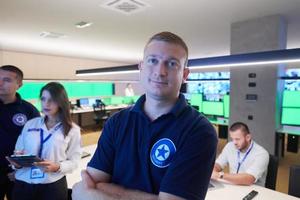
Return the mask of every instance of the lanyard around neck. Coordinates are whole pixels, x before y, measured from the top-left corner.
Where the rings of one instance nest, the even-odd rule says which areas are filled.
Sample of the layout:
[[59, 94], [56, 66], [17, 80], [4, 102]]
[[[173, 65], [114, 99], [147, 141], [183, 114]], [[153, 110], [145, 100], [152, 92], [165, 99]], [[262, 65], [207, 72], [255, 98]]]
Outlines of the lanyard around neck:
[[58, 124], [60, 125], [57, 125], [49, 135], [44, 139], [44, 131], [41, 127], [40, 132], [40, 147], [38, 155], [41, 159], [42, 158], [42, 154], [44, 143], [45, 143], [50, 139], [54, 132], [55, 133], [62, 125], [63, 124]]
[[242, 164], [246, 159], [248, 155], [252, 149], [254, 144], [254, 143], [253, 141], [250, 147], [247, 151], [245, 155], [241, 161], [240, 158], [240, 151], [238, 150], [237, 154], [238, 160], [238, 164], [236, 173], [238, 174], [239, 171]]

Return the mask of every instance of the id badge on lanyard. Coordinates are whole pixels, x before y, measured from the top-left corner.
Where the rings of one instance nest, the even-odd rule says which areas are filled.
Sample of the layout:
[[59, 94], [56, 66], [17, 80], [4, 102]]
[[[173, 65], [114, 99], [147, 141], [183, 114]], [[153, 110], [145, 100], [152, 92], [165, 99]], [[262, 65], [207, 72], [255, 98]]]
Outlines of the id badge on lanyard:
[[[40, 129], [40, 147], [38, 155], [41, 159], [42, 158], [42, 154], [44, 143], [46, 143], [51, 137], [54, 132], [58, 130], [61, 126], [61, 124], [56, 127], [55, 128], [53, 132], [51, 133], [44, 139], [44, 133], [43, 129]], [[33, 179], [44, 178], [45, 174], [44, 172], [41, 168], [41, 167], [34, 166], [32, 167], [31, 168], [30, 179]]]

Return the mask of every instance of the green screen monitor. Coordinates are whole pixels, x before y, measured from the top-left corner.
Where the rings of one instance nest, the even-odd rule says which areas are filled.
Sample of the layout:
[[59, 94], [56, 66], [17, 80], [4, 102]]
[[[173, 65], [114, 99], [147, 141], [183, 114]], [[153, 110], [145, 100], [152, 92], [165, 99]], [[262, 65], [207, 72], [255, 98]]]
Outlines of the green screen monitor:
[[123, 97], [119, 96], [113, 96], [112, 95], [110, 104], [113, 105], [119, 105], [123, 104]]
[[105, 97], [101, 98], [102, 102], [106, 105], [111, 105], [111, 97]]
[[22, 86], [18, 91], [22, 98], [26, 100], [33, 99], [39, 99], [39, 96], [41, 88], [45, 85], [46, 85], [46, 82], [26, 82], [24, 81]]
[[225, 116], [224, 115], [224, 113], [223, 102], [204, 101], [203, 100], [202, 107], [202, 112], [206, 115]]
[[38, 100], [33, 103], [33, 104], [40, 113], [42, 110], [41, 106], [41, 102], [42, 101]]
[[190, 100], [190, 104], [193, 106], [198, 106], [199, 109], [197, 110], [200, 112], [202, 112], [202, 100], [203, 102], [202, 98], [202, 94], [191, 94]]
[[300, 108], [282, 108], [282, 114], [281, 123], [285, 125], [300, 125]]
[[228, 95], [224, 95], [223, 99], [224, 105], [224, 116], [225, 118], [229, 118], [230, 108], [230, 96]]
[[299, 107], [300, 109], [300, 91], [284, 91], [283, 96], [283, 105], [281, 106], [286, 107]]
[[129, 105], [134, 103], [133, 97], [125, 96], [123, 99], [123, 104], [125, 104]]
[[[72, 82], [66, 82], [62, 81], [61, 83], [63, 84], [67, 92], [69, 98], [94, 96], [95, 97], [100, 96], [104, 96], [113, 95], [113, 89], [114, 85], [112, 83], [92, 82], [87, 81], [85, 82], [78, 82], [74, 81]], [[46, 82], [24, 81], [23, 85], [18, 91], [22, 98], [28, 100], [33, 99], [37, 99], [39, 98], [39, 94], [41, 89], [47, 82]]]
[[136, 96], [131, 97], [133, 98], [133, 102], [136, 103], [136, 101], [141, 97], [139, 96], [136, 95]]

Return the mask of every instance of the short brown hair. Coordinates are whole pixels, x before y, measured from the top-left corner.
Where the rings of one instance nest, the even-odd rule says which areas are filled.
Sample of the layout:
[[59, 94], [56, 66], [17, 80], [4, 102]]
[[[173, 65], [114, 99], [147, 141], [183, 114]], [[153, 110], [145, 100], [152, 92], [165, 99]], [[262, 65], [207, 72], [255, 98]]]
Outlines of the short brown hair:
[[188, 57], [188, 48], [186, 44], [183, 40], [182, 38], [175, 34], [170, 32], [164, 31], [166, 32], [161, 32], [154, 35], [150, 38], [146, 44], [145, 48], [145, 50], [149, 43], [151, 43], [153, 41], [161, 41], [166, 42], [171, 44], [175, 44], [180, 46], [185, 50], [186, 54], [186, 58], [185, 65], [187, 65]]
[[21, 81], [23, 80], [23, 72], [17, 67], [13, 65], [4, 65], [0, 67], [0, 71], [1, 70], [12, 72], [16, 74], [18, 79]]
[[249, 128], [248, 127], [245, 123], [241, 122], [237, 122], [233, 123], [230, 127], [229, 130], [233, 132], [233, 131], [240, 130], [245, 133], [248, 134], [250, 134]]

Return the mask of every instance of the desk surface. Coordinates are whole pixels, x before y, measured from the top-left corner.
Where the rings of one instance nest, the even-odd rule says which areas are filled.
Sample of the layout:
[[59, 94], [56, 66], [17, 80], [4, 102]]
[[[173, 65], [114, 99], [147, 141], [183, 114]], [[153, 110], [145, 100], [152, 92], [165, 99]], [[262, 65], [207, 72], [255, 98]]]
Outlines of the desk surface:
[[[298, 200], [300, 199], [286, 194], [275, 191], [259, 186], [255, 185], [251, 186], [239, 186], [226, 183], [220, 183], [222, 184], [222, 188], [213, 189], [208, 191], [206, 196], [206, 200], [242, 200], [243, 197], [247, 195], [250, 191], [254, 190], [258, 191], [258, 195], [252, 200]], [[68, 188], [72, 188], [73, 185], [81, 180], [81, 176], [80, 174], [82, 169], [86, 169], [86, 164], [90, 161], [91, 157], [90, 155], [89, 157], [83, 158], [80, 163], [78, 168], [71, 174], [68, 174], [67, 177]], [[91, 145], [83, 148], [83, 150], [93, 155], [97, 146], [98, 145]]]
[[298, 126], [283, 126], [283, 127], [275, 131], [278, 133], [285, 133], [295, 135], [299, 135], [300, 137], [300, 127]]
[[214, 120], [213, 119], [209, 119], [209, 120], [212, 124], [221, 125], [228, 126], [229, 122], [229, 120], [225, 118], [221, 119], [222, 118]]
[[[93, 112], [93, 107], [87, 107], [83, 108], [78, 108], [71, 111], [71, 113], [76, 114], [84, 113]], [[123, 104], [122, 104], [120, 105], [111, 105], [105, 106], [105, 110], [117, 110], [125, 108], [131, 105]]]
[[221, 183], [224, 187], [211, 190], [208, 191], [206, 196], [206, 200], [242, 200], [247, 194], [253, 190], [256, 190], [258, 193], [256, 197], [252, 199], [254, 200], [298, 200], [300, 199], [283, 193], [272, 190], [259, 186], [255, 185], [249, 186], [242, 186], [234, 185], [226, 183]]

